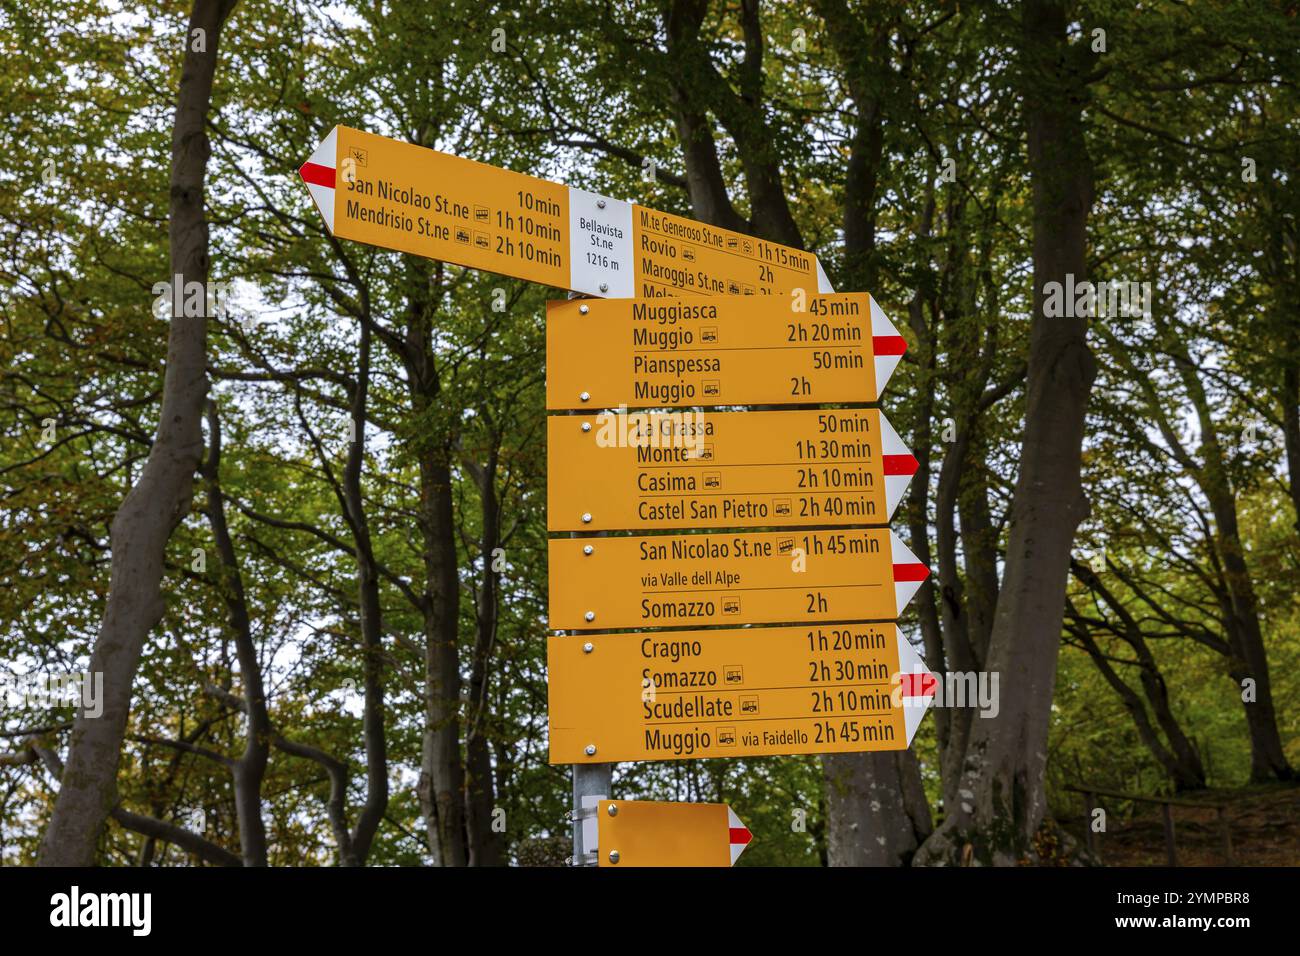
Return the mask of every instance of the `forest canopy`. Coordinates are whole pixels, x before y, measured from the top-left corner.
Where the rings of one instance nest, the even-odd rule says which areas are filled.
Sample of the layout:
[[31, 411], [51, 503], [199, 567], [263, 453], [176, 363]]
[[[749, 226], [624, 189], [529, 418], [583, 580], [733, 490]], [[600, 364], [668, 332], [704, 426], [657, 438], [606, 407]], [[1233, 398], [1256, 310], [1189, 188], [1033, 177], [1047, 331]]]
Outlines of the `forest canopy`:
[[[933, 673], [999, 673], [1000, 713], [936, 706], [910, 751], [619, 764], [612, 784], [619, 797], [729, 803], [755, 835], [744, 866], [1052, 861], [1042, 836], [1059, 825], [1083, 842], [1081, 787], [1153, 795], [1279, 784], [1300, 760], [1300, 189], [1300, 26], [1294, 5], [1273, 3], [951, 2], [389, 2], [8, 0], [0, 5], [0, 499], [0, 862], [124, 865], [562, 865], [570, 855], [570, 769], [547, 762], [546, 306], [561, 290], [335, 238], [314, 206], [297, 170], [337, 124], [630, 201], [816, 254], [837, 291], [870, 292], [908, 342], [881, 405], [919, 463], [893, 527], [931, 573], [899, 622]], [[75, 717], [83, 693], [97, 696], [100, 718]]]

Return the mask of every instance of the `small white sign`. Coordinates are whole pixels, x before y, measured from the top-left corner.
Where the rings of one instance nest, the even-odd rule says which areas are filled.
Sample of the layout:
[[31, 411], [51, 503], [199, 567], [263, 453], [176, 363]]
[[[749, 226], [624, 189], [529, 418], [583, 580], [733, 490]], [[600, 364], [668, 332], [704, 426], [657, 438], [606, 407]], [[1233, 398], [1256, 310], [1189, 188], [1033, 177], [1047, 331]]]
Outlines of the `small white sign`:
[[570, 289], [595, 296], [614, 298], [630, 298], [636, 295], [633, 263], [632, 204], [569, 186], [570, 261], [571, 265]]

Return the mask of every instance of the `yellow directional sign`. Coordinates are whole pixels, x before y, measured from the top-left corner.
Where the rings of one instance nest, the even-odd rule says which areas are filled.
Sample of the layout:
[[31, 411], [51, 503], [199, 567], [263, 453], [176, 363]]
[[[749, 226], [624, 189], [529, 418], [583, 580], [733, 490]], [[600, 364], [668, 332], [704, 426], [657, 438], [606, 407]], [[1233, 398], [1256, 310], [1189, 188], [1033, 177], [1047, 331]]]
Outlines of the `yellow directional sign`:
[[751, 840], [750, 832], [728, 805], [647, 801], [599, 800], [595, 809], [598, 815], [597, 853], [600, 867], [731, 867]]
[[929, 572], [889, 529], [692, 534], [588, 539], [553, 539], [549, 541], [549, 624], [552, 629], [588, 629], [896, 619]]
[[883, 415], [877, 409], [817, 410], [714, 412], [648, 412], [551, 417], [548, 421], [548, 526], [551, 531], [642, 530], [697, 527], [843, 526], [887, 523], [918, 465]]
[[553, 764], [736, 757], [906, 749], [920, 719], [910, 677], [919, 661], [893, 624], [839, 623], [822, 625], [557, 636], [547, 638], [550, 760]]
[[806, 290], [809, 295], [831, 289], [815, 255], [695, 221], [347, 127], [336, 126], [299, 171], [332, 234], [347, 239], [596, 296], [742, 295]]
[[877, 401], [906, 347], [906, 342], [868, 293], [809, 296], [802, 303], [788, 296], [743, 298], [721, 296], [698, 300], [626, 299], [583, 302], [550, 302], [547, 306], [547, 404], [550, 409], [693, 406]]

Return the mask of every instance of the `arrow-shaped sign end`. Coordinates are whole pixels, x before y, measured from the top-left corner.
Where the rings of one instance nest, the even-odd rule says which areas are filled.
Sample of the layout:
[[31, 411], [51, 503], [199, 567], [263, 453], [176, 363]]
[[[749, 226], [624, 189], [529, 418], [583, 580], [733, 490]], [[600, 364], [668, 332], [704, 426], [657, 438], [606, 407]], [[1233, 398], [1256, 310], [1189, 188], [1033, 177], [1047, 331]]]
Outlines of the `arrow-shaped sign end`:
[[898, 615], [902, 612], [921, 585], [929, 577], [929, 570], [903, 543], [896, 533], [890, 530], [892, 561]]
[[907, 745], [910, 746], [923, 719], [934, 699], [935, 687], [934, 675], [929, 672], [923, 660], [904, 635], [901, 628], [896, 628], [898, 646], [900, 677], [902, 682], [904, 715]]
[[752, 834], [732, 809], [728, 807], [730, 858], [733, 867], [737, 860], [752, 840]]
[[886, 508], [886, 517], [891, 516], [904, 494], [919, 466], [918, 461], [906, 446], [898, 434], [882, 413], [880, 419], [882, 458], [885, 486]]
[[877, 399], [882, 395], [889, 380], [907, 349], [907, 343], [873, 297], [870, 301], [872, 340], [876, 378], [875, 387]]
[[314, 202], [322, 216], [330, 233], [334, 233], [334, 214], [337, 159], [337, 127], [334, 127], [309, 158], [298, 170], [299, 176], [307, 186]]
[[816, 265], [816, 272], [818, 284], [818, 292], [821, 294], [835, 293], [834, 287], [821, 264], [819, 259], [814, 256], [814, 260]]

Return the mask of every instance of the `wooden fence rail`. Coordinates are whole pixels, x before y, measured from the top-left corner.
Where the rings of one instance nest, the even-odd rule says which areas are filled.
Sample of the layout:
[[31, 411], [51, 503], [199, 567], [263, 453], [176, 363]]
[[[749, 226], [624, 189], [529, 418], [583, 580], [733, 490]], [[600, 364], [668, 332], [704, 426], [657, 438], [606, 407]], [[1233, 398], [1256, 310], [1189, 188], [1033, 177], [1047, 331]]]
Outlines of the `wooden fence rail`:
[[1100, 862], [1101, 855], [1099, 834], [1093, 830], [1093, 813], [1097, 806], [1097, 797], [1106, 797], [1161, 805], [1168, 866], [1178, 866], [1175, 836], [1173, 807], [1215, 809], [1220, 838], [1220, 843], [1225, 865], [1235, 865], [1230, 825], [1225, 804], [1221, 802], [1204, 802], [1175, 798], [1133, 794], [1083, 785], [1066, 785], [1066, 790], [1083, 794], [1085, 801], [1085, 843], [1089, 852]]

